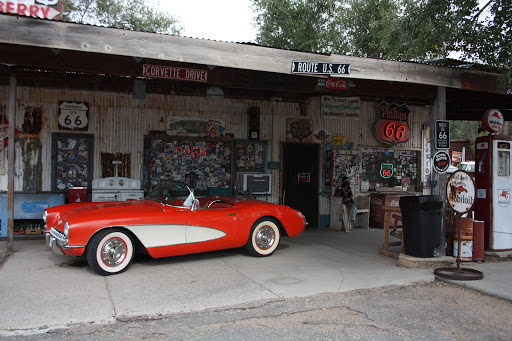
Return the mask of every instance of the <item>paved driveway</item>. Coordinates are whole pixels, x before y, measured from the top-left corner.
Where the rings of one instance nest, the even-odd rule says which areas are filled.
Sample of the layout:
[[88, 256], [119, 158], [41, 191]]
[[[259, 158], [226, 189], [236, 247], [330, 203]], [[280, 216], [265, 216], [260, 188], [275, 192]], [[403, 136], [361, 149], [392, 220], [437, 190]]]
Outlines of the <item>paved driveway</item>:
[[2, 311], [0, 318], [0, 334], [12, 334], [39, 331], [85, 323], [103, 323], [143, 316], [155, 316], [227, 306], [262, 300], [280, 300], [292, 297], [302, 297], [322, 293], [433, 281], [434, 277], [432, 270], [403, 268], [396, 265], [396, 259], [378, 254], [382, 237], [382, 229], [358, 229], [351, 233], [323, 229], [309, 230], [294, 239], [284, 238], [275, 254], [266, 258], [251, 257], [242, 249], [233, 250], [155, 260], [138, 257], [126, 273], [105, 277], [99, 276], [88, 267], [85, 259], [58, 255], [47, 249], [42, 240], [32, 241], [15, 241], [15, 252], [0, 268], [0, 304]]

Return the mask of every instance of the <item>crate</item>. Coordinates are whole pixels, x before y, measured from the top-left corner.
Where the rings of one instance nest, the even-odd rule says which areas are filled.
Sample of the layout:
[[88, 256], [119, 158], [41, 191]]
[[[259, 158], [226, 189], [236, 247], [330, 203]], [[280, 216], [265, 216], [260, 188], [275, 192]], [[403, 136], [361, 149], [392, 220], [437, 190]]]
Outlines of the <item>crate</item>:
[[40, 235], [42, 234], [42, 230], [40, 229], [25, 229], [25, 234], [28, 235]]

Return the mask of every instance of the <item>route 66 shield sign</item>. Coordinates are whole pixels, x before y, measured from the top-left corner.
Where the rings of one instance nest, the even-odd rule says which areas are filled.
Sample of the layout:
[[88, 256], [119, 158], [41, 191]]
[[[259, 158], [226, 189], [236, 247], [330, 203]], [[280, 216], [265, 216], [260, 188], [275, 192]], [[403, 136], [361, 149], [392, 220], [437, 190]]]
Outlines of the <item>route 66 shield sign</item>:
[[88, 106], [86, 103], [64, 102], [59, 102], [59, 115], [58, 119], [59, 129], [64, 130], [79, 130], [84, 131], [88, 130]]
[[382, 165], [381, 163], [380, 175], [381, 177], [386, 178], [386, 179], [391, 177], [393, 174], [393, 164], [389, 164], [383, 163]]

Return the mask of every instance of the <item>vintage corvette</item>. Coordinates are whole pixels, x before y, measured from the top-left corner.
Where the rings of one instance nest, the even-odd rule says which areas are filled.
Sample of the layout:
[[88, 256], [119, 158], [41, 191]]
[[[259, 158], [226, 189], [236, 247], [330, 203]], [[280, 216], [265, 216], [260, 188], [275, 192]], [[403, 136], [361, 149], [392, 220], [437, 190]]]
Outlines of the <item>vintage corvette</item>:
[[306, 225], [305, 218], [300, 212], [286, 206], [274, 204], [262, 201], [231, 197], [218, 197], [196, 198], [192, 189], [184, 188], [188, 193], [186, 197], [174, 190], [176, 183], [164, 181], [152, 190], [144, 200], [120, 202], [89, 202], [69, 204], [48, 208], [44, 214], [46, 239], [48, 246], [57, 252], [72, 256], [85, 256], [90, 267], [100, 275], [109, 275], [119, 273], [127, 269], [136, 252], [147, 252], [151, 257], [158, 258], [204, 252], [245, 246], [249, 253], [256, 256], [270, 256], [276, 249], [282, 235], [293, 237], [301, 233]]

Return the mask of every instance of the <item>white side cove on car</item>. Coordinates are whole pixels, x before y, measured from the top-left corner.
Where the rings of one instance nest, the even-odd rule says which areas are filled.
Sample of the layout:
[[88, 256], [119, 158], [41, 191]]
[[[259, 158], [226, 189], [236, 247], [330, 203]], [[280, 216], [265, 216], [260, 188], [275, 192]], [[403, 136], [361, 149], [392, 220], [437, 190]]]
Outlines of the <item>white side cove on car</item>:
[[165, 246], [194, 243], [208, 241], [218, 239], [223, 237], [227, 234], [217, 229], [199, 226], [181, 225], [136, 225], [124, 226], [138, 237], [142, 244], [147, 248], [151, 248]]

